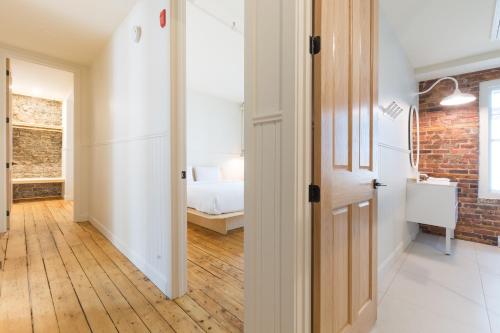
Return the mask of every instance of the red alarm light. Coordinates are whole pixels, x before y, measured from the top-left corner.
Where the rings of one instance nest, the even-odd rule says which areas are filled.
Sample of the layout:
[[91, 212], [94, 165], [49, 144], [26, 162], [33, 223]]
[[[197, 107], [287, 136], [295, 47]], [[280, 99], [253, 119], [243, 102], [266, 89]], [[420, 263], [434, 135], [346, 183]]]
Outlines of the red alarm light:
[[163, 9], [160, 14], [160, 24], [161, 28], [165, 28], [167, 22], [166, 13], [166, 9]]

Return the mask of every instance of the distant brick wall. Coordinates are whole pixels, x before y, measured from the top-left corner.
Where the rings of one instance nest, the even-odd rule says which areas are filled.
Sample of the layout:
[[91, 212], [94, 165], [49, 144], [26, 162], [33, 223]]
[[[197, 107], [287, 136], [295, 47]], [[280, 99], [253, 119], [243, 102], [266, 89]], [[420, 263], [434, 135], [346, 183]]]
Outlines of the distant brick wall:
[[63, 196], [63, 184], [59, 183], [40, 183], [38, 184], [15, 184], [13, 188], [13, 195], [15, 201], [30, 199], [51, 198], [58, 198]]
[[[15, 125], [21, 123], [31, 125], [51, 127], [62, 127], [62, 106], [61, 102], [19, 95], [13, 95], [12, 103], [13, 111], [13, 159], [12, 174], [13, 178], [58, 178], [62, 176], [62, 131], [58, 131], [35, 128], [16, 127]], [[39, 198], [61, 196], [62, 184], [14, 184], [14, 199]]]
[[14, 164], [12, 170], [13, 178], [23, 178], [62, 177], [62, 132], [49, 131], [18, 128], [14, 128], [13, 133], [13, 160]]
[[[420, 128], [421, 148], [420, 171], [434, 177], [446, 177], [459, 183], [459, 220], [455, 234], [457, 238], [495, 245], [500, 234], [500, 200], [487, 200], [478, 198], [479, 167], [479, 83], [485, 81], [500, 79], [500, 68], [455, 76], [458, 80], [462, 91], [474, 94], [478, 97], [478, 101], [464, 106], [454, 107], [443, 107], [439, 104], [443, 97], [453, 92], [454, 84], [450, 81], [441, 82], [431, 93], [420, 97]], [[444, 229], [422, 225], [422, 231], [443, 234]], [[427, 89], [434, 81], [420, 82], [420, 91]]]
[[62, 127], [62, 102], [14, 94], [12, 96], [12, 111], [13, 121], [40, 125]]

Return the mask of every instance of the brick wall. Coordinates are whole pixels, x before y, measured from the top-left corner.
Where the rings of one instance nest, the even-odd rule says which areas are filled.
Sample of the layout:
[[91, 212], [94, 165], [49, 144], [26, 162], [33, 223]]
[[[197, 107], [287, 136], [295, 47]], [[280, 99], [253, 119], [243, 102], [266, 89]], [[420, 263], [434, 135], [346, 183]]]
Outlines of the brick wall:
[[[441, 82], [431, 93], [420, 97], [420, 126], [421, 148], [420, 171], [435, 177], [446, 177], [459, 183], [459, 220], [455, 234], [457, 238], [495, 245], [500, 234], [500, 200], [488, 200], [478, 198], [479, 163], [479, 82], [500, 79], [500, 68], [455, 76], [459, 82], [460, 88], [463, 92], [472, 93], [478, 97], [477, 101], [463, 106], [453, 107], [443, 107], [439, 104], [443, 97], [453, 92], [454, 84], [450, 81]], [[444, 234], [444, 229], [422, 225], [423, 232]], [[420, 82], [420, 91], [427, 89], [434, 81]]]
[[39, 130], [20, 128], [14, 128], [13, 133], [13, 160], [14, 164], [12, 168], [13, 178], [23, 178], [62, 177], [62, 132]]
[[14, 122], [20, 122], [41, 125], [62, 127], [62, 102], [26, 96], [14, 94], [12, 96], [12, 114]]
[[[36, 128], [15, 127], [19, 123], [39, 126], [62, 127], [62, 106], [61, 102], [19, 95], [12, 95], [13, 117], [13, 161], [12, 172], [13, 178], [49, 178], [62, 176], [62, 130], [51, 130]], [[13, 185], [14, 195], [14, 200], [33, 198], [53, 197], [62, 195], [62, 184], [17, 184]]]

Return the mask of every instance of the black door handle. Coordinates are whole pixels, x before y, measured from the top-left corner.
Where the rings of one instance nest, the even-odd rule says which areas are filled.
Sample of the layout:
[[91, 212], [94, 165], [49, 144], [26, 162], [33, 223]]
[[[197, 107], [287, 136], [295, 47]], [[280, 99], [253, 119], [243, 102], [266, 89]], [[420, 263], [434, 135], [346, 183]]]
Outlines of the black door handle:
[[384, 184], [383, 184], [377, 181], [377, 179], [374, 179], [373, 182], [373, 187], [374, 189], [378, 189], [380, 187], [385, 187], [388, 185]]

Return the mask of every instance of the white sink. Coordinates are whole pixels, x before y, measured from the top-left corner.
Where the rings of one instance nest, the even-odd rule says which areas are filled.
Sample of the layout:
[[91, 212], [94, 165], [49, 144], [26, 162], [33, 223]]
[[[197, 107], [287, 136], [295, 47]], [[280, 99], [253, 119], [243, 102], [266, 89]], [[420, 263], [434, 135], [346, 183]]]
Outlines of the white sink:
[[442, 227], [446, 228], [447, 242], [447, 254], [450, 254], [450, 240], [453, 236], [458, 217], [458, 191], [457, 187], [458, 183], [454, 182], [435, 181], [417, 182], [413, 179], [409, 179], [407, 185], [406, 208], [406, 215], [407, 221]]
[[456, 183], [454, 183], [450, 182], [450, 179], [446, 178], [433, 178], [431, 177], [424, 181], [422, 181], [419, 183], [437, 185], [456, 186]]

